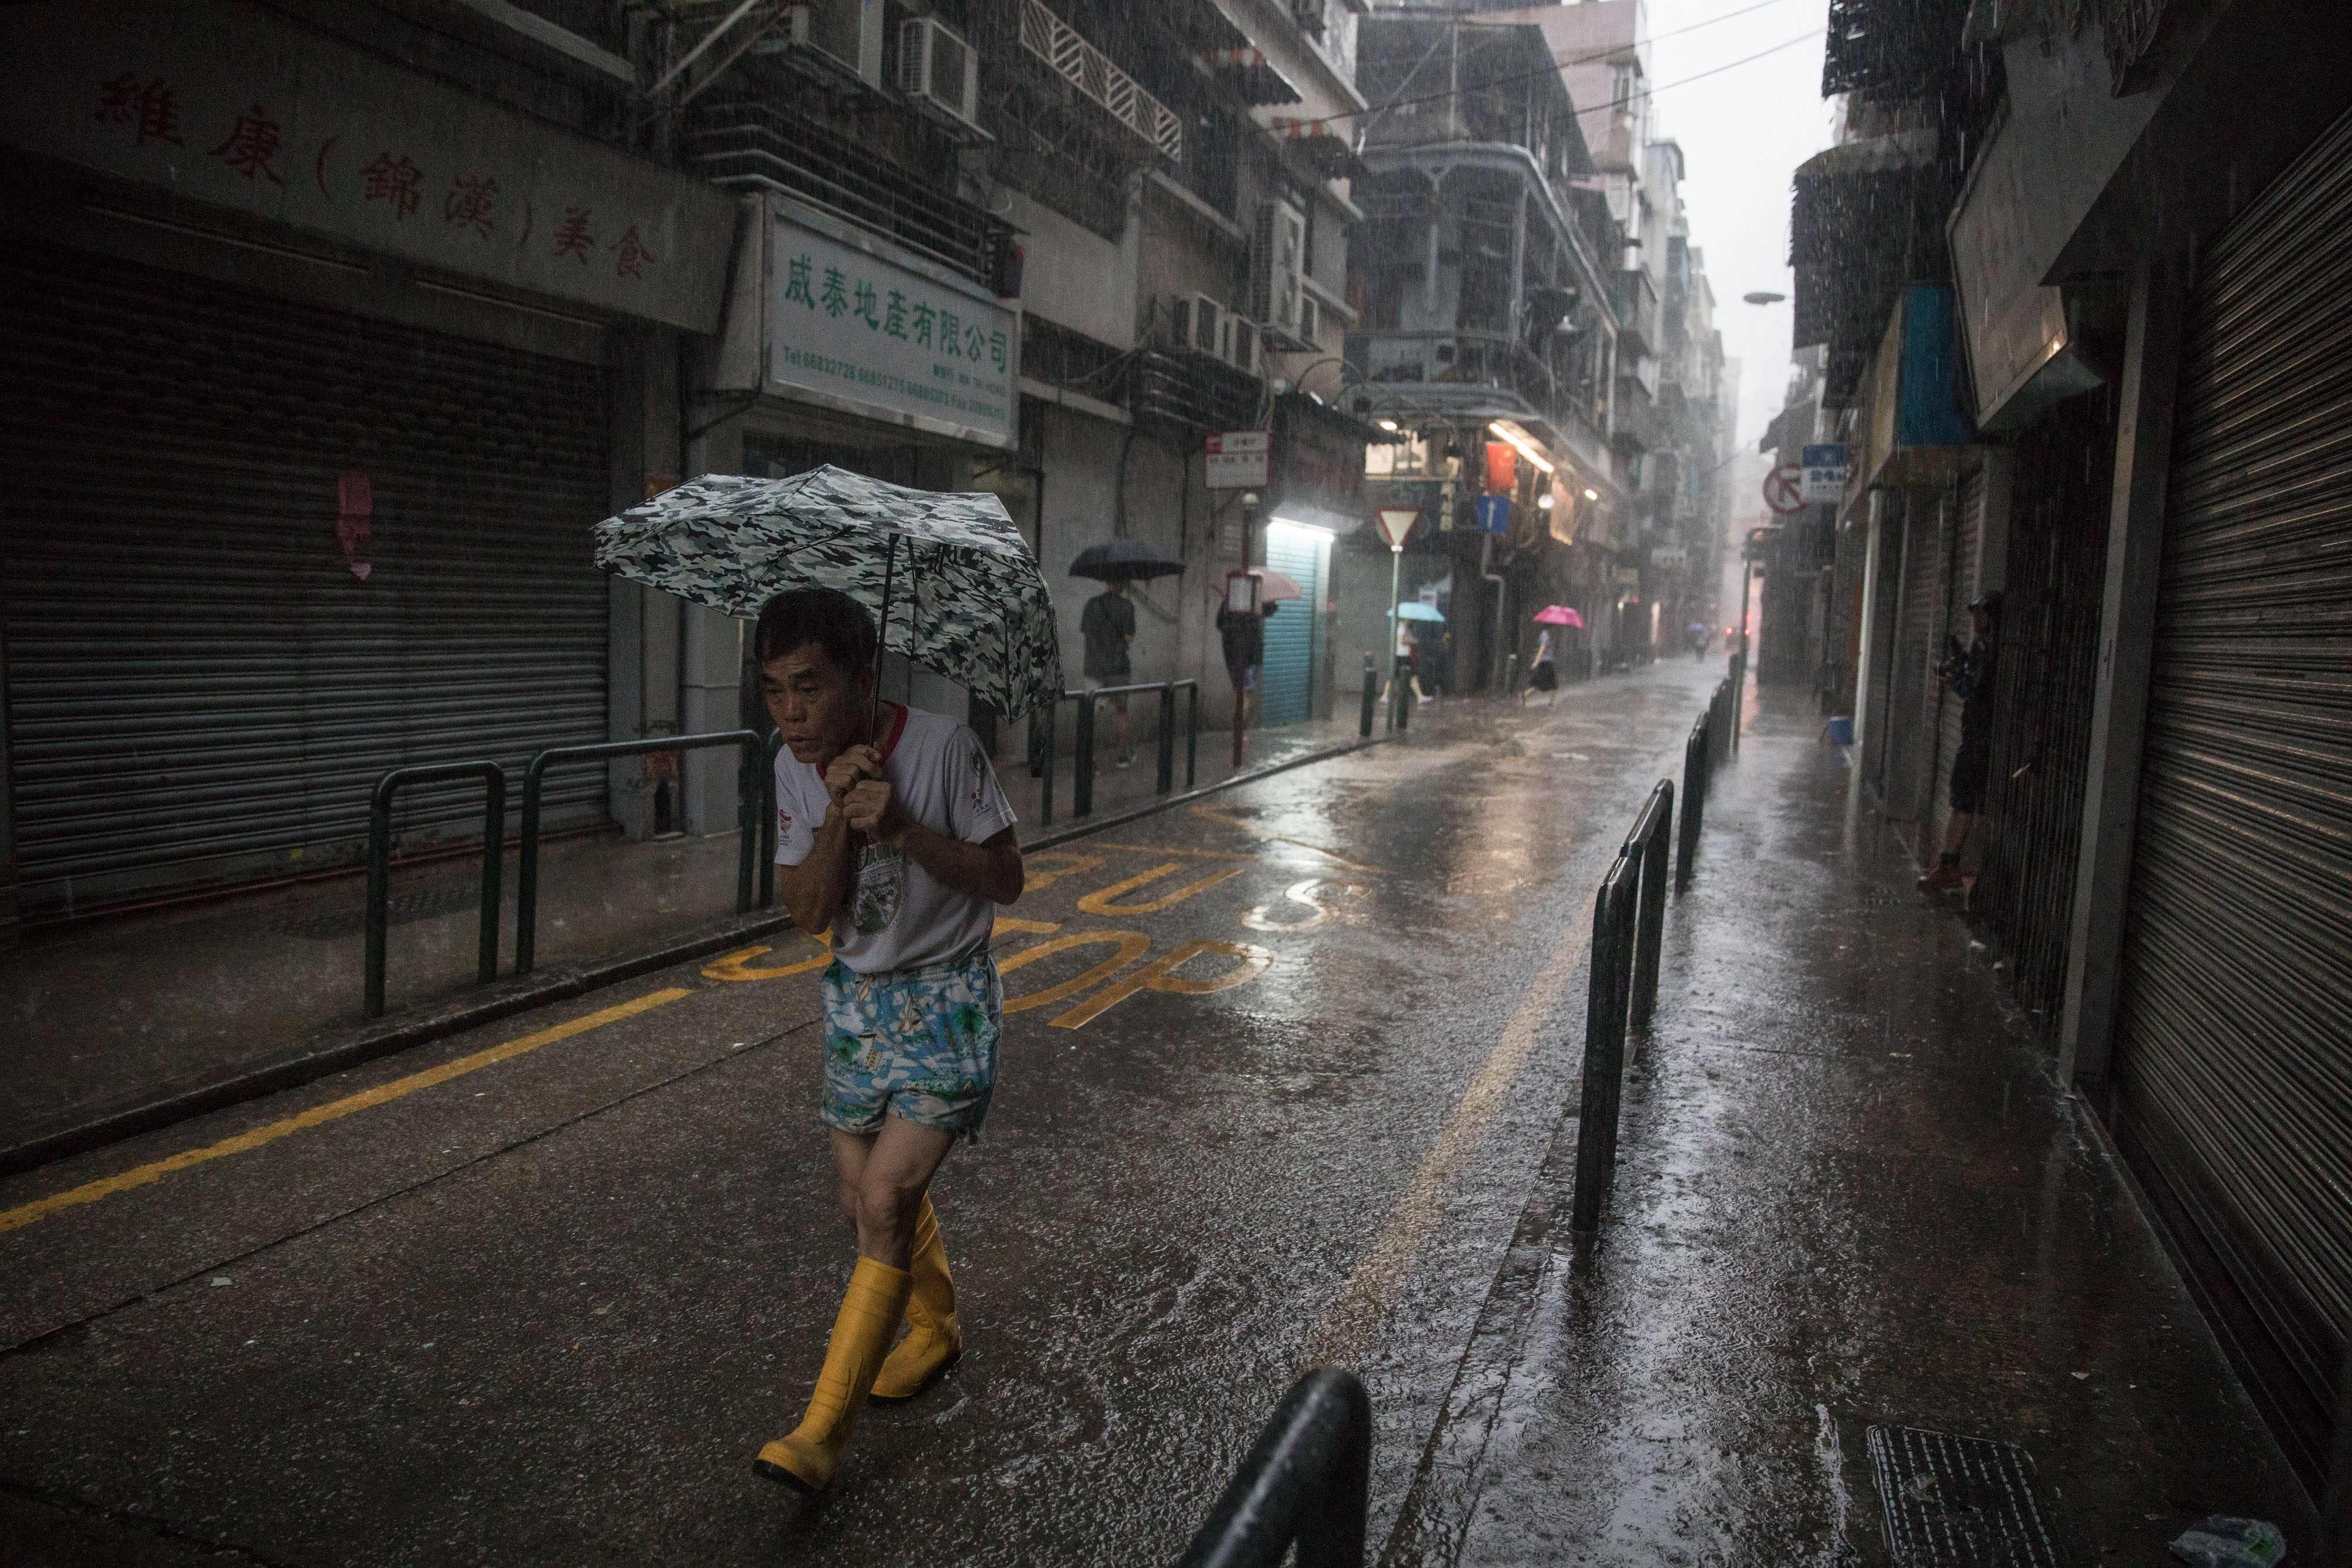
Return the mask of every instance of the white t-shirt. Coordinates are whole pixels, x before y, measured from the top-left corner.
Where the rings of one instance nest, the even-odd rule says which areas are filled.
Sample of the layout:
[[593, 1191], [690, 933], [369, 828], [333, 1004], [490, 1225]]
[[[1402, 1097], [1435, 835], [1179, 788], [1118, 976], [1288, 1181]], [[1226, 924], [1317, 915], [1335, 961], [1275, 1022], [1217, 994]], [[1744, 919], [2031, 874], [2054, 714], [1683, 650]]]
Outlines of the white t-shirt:
[[[961, 960], [986, 946], [995, 915], [992, 901], [952, 891], [899, 851], [882, 844], [858, 850], [852, 889], [833, 926], [833, 953], [853, 971], [868, 975]], [[983, 842], [1016, 822], [984, 749], [970, 728], [947, 717], [895, 705], [881, 745], [884, 776], [908, 817], [945, 837], [966, 842]], [[819, 771], [783, 750], [775, 758], [778, 865], [797, 866], [810, 856], [830, 800]]]

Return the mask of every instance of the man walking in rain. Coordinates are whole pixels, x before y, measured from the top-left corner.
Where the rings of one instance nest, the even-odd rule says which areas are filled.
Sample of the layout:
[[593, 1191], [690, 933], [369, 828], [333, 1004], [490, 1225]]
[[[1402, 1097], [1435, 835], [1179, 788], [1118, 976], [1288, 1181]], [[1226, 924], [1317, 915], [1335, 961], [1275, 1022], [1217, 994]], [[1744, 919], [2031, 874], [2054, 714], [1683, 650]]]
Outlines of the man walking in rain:
[[[989, 951], [994, 905], [1013, 903], [1024, 885], [1013, 816], [985, 753], [969, 728], [942, 716], [875, 700], [877, 625], [857, 601], [826, 589], [778, 593], [761, 611], [754, 643], [764, 701], [783, 742], [775, 767], [781, 894], [796, 927], [814, 937], [830, 934], [834, 960], [823, 975], [825, 1055], [821, 1116], [829, 1129], [841, 1206], [856, 1228], [857, 1255], [815, 1389], [798, 1428], [761, 1448], [757, 1471], [812, 1494], [828, 1487], [864, 1401], [912, 1397], [961, 1354], [955, 1291], [928, 1187], [956, 1138], [977, 1138], [994, 1088], [1003, 989]], [[891, 1348], [902, 1315], [910, 1332]]]
[[[1108, 580], [1102, 591], [1087, 601], [1080, 619], [1084, 651], [1084, 672], [1090, 687], [1124, 685], [1131, 681], [1130, 650], [1136, 635], [1137, 615], [1124, 579]], [[1129, 697], [1120, 694], [1108, 698], [1115, 719], [1118, 767], [1122, 769], [1131, 767], [1135, 759]]]

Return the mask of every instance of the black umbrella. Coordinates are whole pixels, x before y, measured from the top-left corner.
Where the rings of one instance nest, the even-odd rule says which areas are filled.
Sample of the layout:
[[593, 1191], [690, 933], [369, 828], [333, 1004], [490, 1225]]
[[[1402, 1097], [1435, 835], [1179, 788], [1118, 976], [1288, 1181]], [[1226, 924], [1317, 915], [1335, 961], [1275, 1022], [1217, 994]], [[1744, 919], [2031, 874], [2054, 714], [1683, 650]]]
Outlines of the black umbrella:
[[1144, 580], [1185, 570], [1184, 562], [1163, 556], [1137, 542], [1123, 538], [1115, 538], [1085, 549], [1070, 567], [1070, 575], [1105, 581]]

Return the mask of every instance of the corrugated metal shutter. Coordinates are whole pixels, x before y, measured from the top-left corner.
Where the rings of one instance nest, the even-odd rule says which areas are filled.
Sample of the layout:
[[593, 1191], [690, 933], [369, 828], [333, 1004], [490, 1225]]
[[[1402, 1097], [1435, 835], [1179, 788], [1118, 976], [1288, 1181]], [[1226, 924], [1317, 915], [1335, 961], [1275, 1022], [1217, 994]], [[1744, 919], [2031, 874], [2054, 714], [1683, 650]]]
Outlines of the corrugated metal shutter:
[[2079, 849], [2101, 622], [2115, 448], [2112, 399], [2103, 390], [2058, 404], [2017, 438], [1991, 723], [1988, 790], [1979, 830], [1982, 865], [1969, 904], [2009, 964], [2012, 984], [2024, 1007], [2047, 1013], [2059, 1006], [2064, 981]]
[[1318, 568], [1320, 553], [1311, 537], [1277, 529], [1269, 531], [1266, 541], [1266, 565], [1297, 580], [1303, 591], [1303, 600], [1282, 601], [1265, 628], [1265, 660], [1262, 669], [1261, 725], [1271, 727], [1303, 721], [1311, 716], [1312, 681], [1322, 592]]
[[2293, 1458], [2315, 1492], [2329, 1453], [2352, 1315], [2352, 117], [2347, 117], [2212, 248], [2188, 322], [2160, 583], [2116, 1055], [2116, 1138], [2168, 1221], [2208, 1309]]
[[1868, 732], [1864, 779], [1882, 789], [1895, 721], [1892, 707], [1897, 664], [1895, 639], [1906, 566], [1905, 557], [1908, 528], [1898, 493], [1889, 492], [1882, 517], [1873, 525], [1879, 534], [1876, 578], [1871, 586], [1870, 669], [1863, 676], [1868, 683]]
[[1942, 507], [1932, 500], [1913, 502], [1907, 525], [1898, 617], [1895, 632], [1895, 656], [1885, 768], [1881, 785], [1883, 809], [1890, 818], [1916, 820], [1927, 767], [1932, 760], [1933, 638], [1943, 576]]
[[[126, 263], [16, 247], [0, 267], [12, 317], [0, 352], [0, 606], [5, 616], [11, 771], [22, 904], [28, 916], [56, 916], [148, 894], [331, 865], [361, 853], [373, 781], [404, 763], [488, 756], [513, 766], [538, 747], [605, 737], [606, 584], [591, 562], [588, 527], [604, 512], [610, 481], [604, 390], [599, 369], [336, 312]], [[404, 849], [478, 831], [478, 787], [410, 795], [400, 821]], [[365, 474], [374, 507], [362, 580], [338, 545], [339, 474]], [[550, 790], [554, 824], [602, 819], [604, 779], [589, 768], [560, 774]]]
[[[1951, 507], [1946, 591], [1941, 602], [1942, 624], [1932, 643], [1932, 656], [1940, 660], [1949, 637], [1966, 645], [1973, 637], [1969, 605], [1979, 593], [1988, 486], [1984, 469], [1980, 466], [1964, 476]], [[1927, 861], [1927, 847], [1942, 845], [1951, 815], [1948, 784], [1959, 746], [1965, 704], [1939, 682], [1937, 687], [1937, 757], [1928, 787], [1930, 803], [1926, 818], [1930, 827], [1921, 858]]]

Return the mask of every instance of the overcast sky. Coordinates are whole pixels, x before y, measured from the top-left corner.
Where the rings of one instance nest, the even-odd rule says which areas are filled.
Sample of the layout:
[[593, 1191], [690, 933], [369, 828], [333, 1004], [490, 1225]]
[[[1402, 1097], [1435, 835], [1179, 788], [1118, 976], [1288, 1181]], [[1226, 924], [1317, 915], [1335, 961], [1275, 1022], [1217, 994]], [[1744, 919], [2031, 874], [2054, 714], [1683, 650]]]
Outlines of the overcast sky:
[[[1796, 165], [1829, 144], [1832, 113], [1820, 89], [1827, 0], [1774, 0], [1743, 15], [1732, 16], [1756, 0], [1648, 0], [1659, 132], [1680, 142], [1687, 165], [1684, 192], [1695, 245], [1703, 249], [1727, 357], [1743, 361], [1738, 434], [1750, 448], [1781, 402], [1790, 350], [1791, 305], [1751, 307], [1740, 296], [1758, 288], [1788, 294], [1793, 289], [1787, 260], [1791, 173]], [[1731, 64], [1810, 32], [1802, 41], [1747, 64]], [[1683, 87], [1675, 83], [1717, 70]]]

